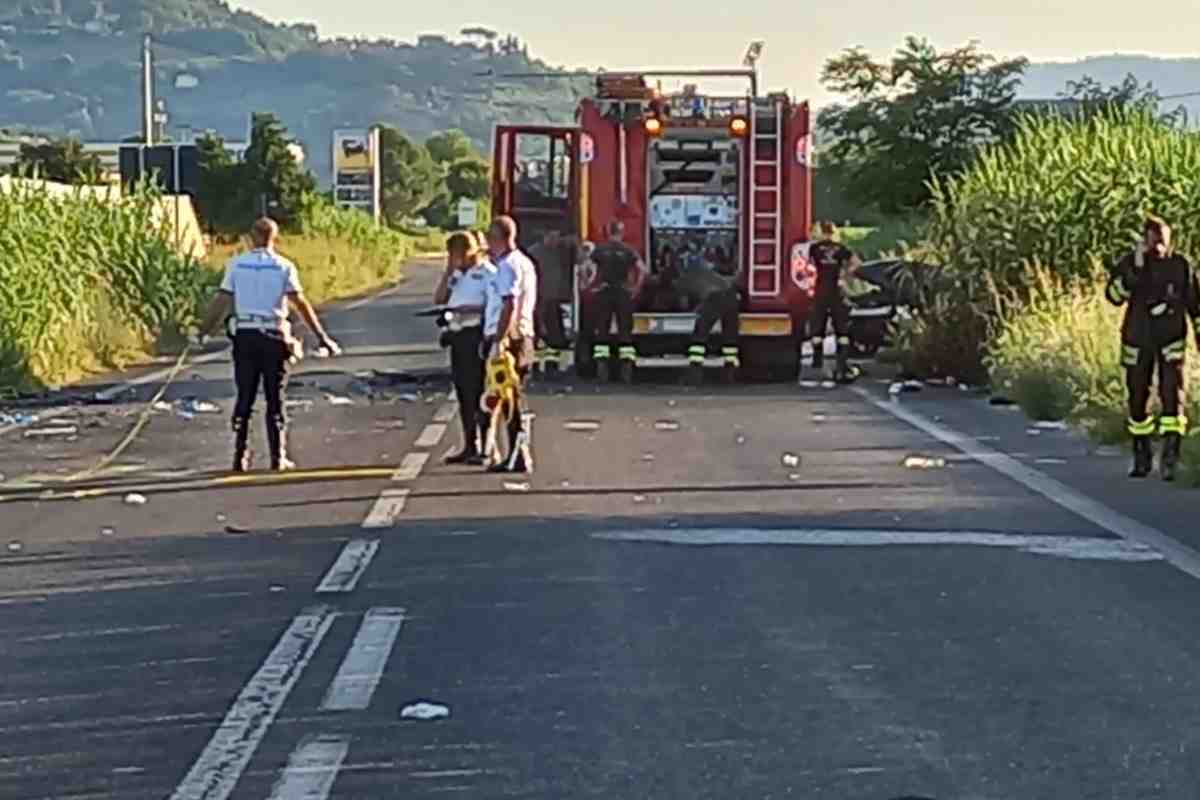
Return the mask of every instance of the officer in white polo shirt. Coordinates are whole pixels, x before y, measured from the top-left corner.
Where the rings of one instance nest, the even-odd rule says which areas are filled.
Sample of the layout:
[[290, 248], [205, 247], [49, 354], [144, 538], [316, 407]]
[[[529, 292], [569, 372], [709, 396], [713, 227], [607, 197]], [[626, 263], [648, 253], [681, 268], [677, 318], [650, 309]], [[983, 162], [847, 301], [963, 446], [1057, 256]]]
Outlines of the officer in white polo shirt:
[[211, 303], [200, 331], [202, 336], [213, 330], [219, 322], [232, 316], [235, 331], [233, 337], [234, 367], [237, 395], [232, 421], [235, 438], [234, 472], [244, 472], [251, 467], [251, 454], [248, 448], [249, 425], [260, 382], [263, 386], [267, 404], [267, 429], [271, 469], [279, 472], [294, 467], [286, 455], [286, 423], [284, 397], [289, 365], [298, 343], [292, 337], [289, 319], [289, 305], [297, 311], [324, 349], [335, 355], [341, 349], [326, 333], [313, 308], [304, 296], [295, 265], [274, 250], [280, 228], [273, 220], [263, 217], [254, 223], [251, 233], [254, 249], [234, 258], [227, 264], [220, 290]]

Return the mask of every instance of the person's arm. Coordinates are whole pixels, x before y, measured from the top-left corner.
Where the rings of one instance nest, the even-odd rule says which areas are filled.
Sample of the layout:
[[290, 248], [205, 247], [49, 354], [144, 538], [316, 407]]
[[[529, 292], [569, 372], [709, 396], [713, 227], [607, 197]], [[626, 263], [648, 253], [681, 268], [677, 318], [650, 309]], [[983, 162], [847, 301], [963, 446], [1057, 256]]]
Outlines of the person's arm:
[[321, 323], [314, 308], [302, 293], [289, 293], [288, 298], [290, 306], [301, 316], [305, 324], [322, 345], [331, 350], [337, 350], [337, 345], [328, 335]]
[[451, 291], [450, 282], [454, 272], [454, 268], [448, 266], [442, 275], [434, 291], [433, 300], [434, 305], [444, 305], [448, 303]]
[[1189, 264], [1189, 279], [1187, 289], [1187, 297], [1186, 310], [1191, 320], [1193, 335], [1198, 349], [1200, 349], [1200, 278], [1195, 267]]
[[[1135, 273], [1138, 256], [1134, 255], [1127, 255], [1119, 260], [1111, 275], [1106, 287], [1106, 299], [1115, 306], [1122, 306], [1131, 298], [1136, 281]], [[1138, 253], [1142, 253], [1141, 244]]]
[[502, 304], [496, 334], [497, 340], [504, 340], [510, 338], [515, 321], [515, 313], [516, 303], [520, 293], [519, 278], [514, 268], [506, 263], [498, 266], [497, 279], [497, 296]]
[[210, 335], [217, 325], [225, 319], [233, 309], [233, 295], [224, 289], [220, 289], [210, 301], [205, 314], [199, 328], [199, 337]]
[[645, 282], [648, 273], [648, 269], [643, 259], [639, 256], [635, 256], [634, 260], [629, 270], [626, 285], [627, 290], [633, 295], [639, 294]]

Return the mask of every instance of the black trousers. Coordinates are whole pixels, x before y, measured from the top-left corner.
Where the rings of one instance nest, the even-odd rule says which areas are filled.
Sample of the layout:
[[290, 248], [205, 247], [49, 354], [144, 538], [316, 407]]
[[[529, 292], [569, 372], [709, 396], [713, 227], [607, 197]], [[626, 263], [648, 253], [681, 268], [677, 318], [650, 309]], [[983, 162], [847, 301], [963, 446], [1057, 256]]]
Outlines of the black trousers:
[[[607, 285], [598, 291], [593, 300], [589, 323], [594, 334], [595, 353], [597, 357], [614, 357], [613, 347], [630, 348], [633, 344], [633, 328], [635, 305], [632, 295], [622, 286]], [[615, 317], [617, 331], [615, 341], [611, 332], [612, 321]]]
[[693, 333], [693, 346], [706, 346], [710, 332], [719, 320], [722, 327], [721, 340], [723, 348], [736, 348], [738, 344], [739, 330], [739, 313], [740, 305], [738, 292], [735, 287], [726, 291], [713, 293], [707, 296], [697, 310], [697, 318]]
[[237, 397], [233, 414], [234, 426], [245, 425], [252, 415], [260, 384], [266, 397], [268, 426], [275, 430], [282, 429], [286, 423], [284, 399], [288, 375], [289, 348], [281, 335], [255, 331], [239, 331], [234, 338], [233, 354]]
[[824, 338], [828, 322], [832, 321], [835, 333], [840, 343], [842, 339], [849, 336], [850, 314], [850, 309], [840, 292], [830, 292], [826, 293], [818, 293], [814, 300], [808, 328], [810, 339]]
[[450, 354], [452, 377], [457, 397], [463, 433], [464, 451], [472, 453], [477, 452], [476, 441], [477, 433], [481, 439], [486, 433], [487, 417], [480, 412], [479, 406], [485, 383], [485, 363], [481, 349], [483, 339], [481, 328], [477, 326], [450, 333]]
[[570, 346], [564, 331], [562, 304], [558, 299], [548, 298], [539, 298], [536, 317], [538, 338], [542, 340], [545, 346], [554, 350], [566, 350]]
[[[1151, 387], [1156, 366], [1158, 371], [1158, 386], [1162, 417], [1163, 432], [1184, 432], [1170, 429], [1180, 418], [1185, 407], [1185, 359], [1186, 338], [1164, 347], [1149, 347], [1133, 348], [1125, 345], [1126, 365], [1126, 384], [1128, 395], [1130, 430], [1135, 435], [1147, 435], [1152, 432], [1148, 407], [1151, 395]], [[1132, 356], [1136, 348], [1136, 361]]]

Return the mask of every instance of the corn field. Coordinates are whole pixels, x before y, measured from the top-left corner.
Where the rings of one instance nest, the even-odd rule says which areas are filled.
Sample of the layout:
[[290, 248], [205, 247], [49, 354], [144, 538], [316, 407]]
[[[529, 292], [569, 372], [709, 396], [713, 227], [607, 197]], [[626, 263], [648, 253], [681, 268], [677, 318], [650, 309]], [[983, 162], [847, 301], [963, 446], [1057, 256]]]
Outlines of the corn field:
[[62, 381], [104, 364], [100, 347], [113, 324], [125, 327], [128, 339], [145, 342], [169, 328], [181, 328], [193, 322], [207, 290], [215, 280], [213, 274], [193, 259], [179, 256], [172, 247], [170, 233], [156, 215], [157, 196], [151, 190], [140, 190], [117, 202], [83, 190], [64, 195], [52, 194], [39, 185], [15, 182], [9, 192], [0, 192], [0, 384], [12, 385]]

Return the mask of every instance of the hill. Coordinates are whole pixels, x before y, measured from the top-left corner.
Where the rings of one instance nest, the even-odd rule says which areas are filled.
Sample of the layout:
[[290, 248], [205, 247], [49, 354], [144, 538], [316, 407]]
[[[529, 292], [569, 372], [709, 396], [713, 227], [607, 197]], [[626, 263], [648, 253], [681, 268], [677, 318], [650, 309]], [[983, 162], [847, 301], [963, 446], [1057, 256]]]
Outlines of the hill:
[[215, 130], [228, 138], [245, 138], [251, 111], [273, 110], [305, 144], [311, 166], [328, 177], [331, 129], [391, 123], [420, 138], [447, 128], [461, 128], [486, 149], [495, 119], [570, 122], [578, 95], [589, 87], [587, 78], [499, 80], [484, 75], [559, 71], [531, 56], [519, 39], [482, 28], [465, 29], [457, 38], [426, 34], [413, 43], [382, 39], [321, 39], [312, 25], [280, 25], [232, 8], [220, 0], [9, 0], [0, 13], [0, 127], [73, 134], [91, 140], [118, 140], [140, 132], [140, 56], [142, 35], [147, 31], [155, 38], [155, 95], [166, 102], [171, 129]]
[[[1114, 54], [1087, 58], [1068, 62], [1032, 63], [1026, 72], [1021, 93], [1022, 97], [1054, 98], [1069, 82], [1088, 75], [1104, 85], [1120, 84], [1131, 73], [1143, 84], [1149, 83], [1160, 96], [1166, 96], [1200, 92], [1200, 58], [1162, 58], [1153, 56]], [[1188, 119], [1194, 122], [1200, 118], [1200, 96], [1163, 101], [1164, 110], [1182, 106], [1188, 111]]]

